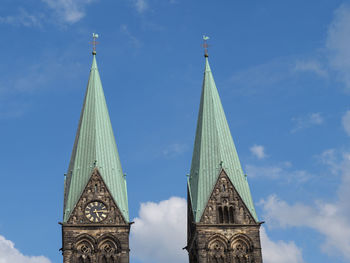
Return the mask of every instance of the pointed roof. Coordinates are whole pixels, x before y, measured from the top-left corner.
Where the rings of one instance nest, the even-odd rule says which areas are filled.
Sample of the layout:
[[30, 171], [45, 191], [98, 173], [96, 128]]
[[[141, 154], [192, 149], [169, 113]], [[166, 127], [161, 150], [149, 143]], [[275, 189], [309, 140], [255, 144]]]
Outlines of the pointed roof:
[[205, 57], [205, 68], [197, 127], [193, 154], [190, 175], [188, 180], [188, 184], [193, 212], [196, 222], [199, 222], [222, 169], [224, 169], [231, 181], [254, 218], [257, 222], [257, 217], [246, 176], [244, 175], [226, 118], [210, 67], [207, 54]]
[[81, 115], [69, 166], [65, 180], [64, 199], [64, 222], [67, 222], [82, 193], [90, 178], [95, 167], [97, 167], [115, 202], [121, 211], [126, 221], [129, 222], [126, 182], [122, 169], [110, 119], [98, 70], [96, 60], [96, 52], [93, 52], [93, 60]]

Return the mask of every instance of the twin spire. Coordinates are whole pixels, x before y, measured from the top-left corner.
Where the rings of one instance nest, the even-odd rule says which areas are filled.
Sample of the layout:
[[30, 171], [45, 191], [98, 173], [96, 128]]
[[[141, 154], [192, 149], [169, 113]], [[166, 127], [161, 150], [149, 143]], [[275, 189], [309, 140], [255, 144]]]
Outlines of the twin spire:
[[234, 186], [253, 217], [257, 222], [257, 217], [251, 195], [247, 179], [243, 172], [221, 102], [209, 64], [207, 50], [208, 46], [206, 42], [209, 38], [203, 35], [205, 52], [205, 67], [201, 98], [192, 160], [190, 175], [188, 179], [189, 199], [190, 197], [195, 222], [199, 222], [222, 169], [225, 171]]
[[[122, 169], [110, 119], [96, 62], [96, 44], [97, 34], [93, 34], [93, 59], [88, 83], [75, 141], [67, 174], [65, 179], [64, 208], [64, 222], [67, 222], [89, 180], [94, 169], [98, 169], [115, 202], [118, 206], [126, 222], [129, 222], [129, 217], [126, 182]], [[207, 41], [209, 37], [203, 36], [205, 52], [205, 67], [195, 140], [190, 175], [188, 182], [189, 195], [195, 222], [199, 222], [222, 169], [225, 171], [254, 219], [258, 221], [246, 176], [244, 175], [221, 102], [208, 61], [208, 48]]]
[[122, 169], [112, 127], [109, 116], [101, 81], [96, 61], [96, 42], [97, 34], [93, 34], [93, 59], [84, 101], [74, 145], [68, 170], [65, 180], [64, 199], [64, 222], [68, 221], [69, 217], [76, 205], [90, 178], [93, 170], [97, 168], [115, 202], [119, 208], [126, 222], [129, 222], [128, 202], [127, 197], [126, 181]]

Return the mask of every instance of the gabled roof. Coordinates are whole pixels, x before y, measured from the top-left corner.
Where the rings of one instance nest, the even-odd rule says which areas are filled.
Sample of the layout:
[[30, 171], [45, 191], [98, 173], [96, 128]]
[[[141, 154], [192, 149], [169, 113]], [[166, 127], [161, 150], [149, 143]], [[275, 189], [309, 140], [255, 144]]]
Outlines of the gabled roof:
[[243, 172], [231, 134], [221, 102], [208, 61], [208, 56], [206, 56], [204, 77], [197, 126], [193, 155], [192, 160], [190, 176], [188, 180], [188, 184], [195, 222], [199, 222], [222, 169], [224, 169], [231, 181], [234, 185], [242, 199], [254, 218], [257, 222], [257, 217], [251, 195], [247, 179]]
[[73, 149], [69, 166], [65, 181], [64, 206], [64, 215], [63, 221], [67, 222], [83, 191], [90, 178], [95, 167], [97, 167], [115, 202], [118, 206], [126, 221], [129, 222], [126, 182], [122, 169], [110, 119], [97, 66], [95, 53], [93, 53], [93, 60], [81, 115]]

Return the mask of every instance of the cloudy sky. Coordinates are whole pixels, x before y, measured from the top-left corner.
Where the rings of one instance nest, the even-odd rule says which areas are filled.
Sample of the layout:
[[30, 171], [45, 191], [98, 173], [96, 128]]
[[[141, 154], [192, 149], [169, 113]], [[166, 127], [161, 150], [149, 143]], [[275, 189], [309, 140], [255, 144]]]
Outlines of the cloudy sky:
[[186, 263], [187, 259], [183, 249], [186, 238], [186, 174], [189, 173], [204, 66], [202, 34], [210, 35], [210, 63], [242, 165], [248, 177], [259, 219], [265, 221], [261, 233], [264, 263], [303, 263], [350, 262], [350, 78], [350, 2], [337, 0], [252, 1], [118, 0], [1, 0], [0, 19], [2, 61], [0, 65], [0, 161], [1, 165], [0, 218], [0, 263], [61, 263], [61, 231], [58, 222], [62, 220], [63, 176], [67, 169], [92, 60], [90, 40], [93, 32], [100, 33], [97, 60], [124, 172], [127, 174], [130, 216], [134, 223], [131, 234], [131, 262], [136, 263]]

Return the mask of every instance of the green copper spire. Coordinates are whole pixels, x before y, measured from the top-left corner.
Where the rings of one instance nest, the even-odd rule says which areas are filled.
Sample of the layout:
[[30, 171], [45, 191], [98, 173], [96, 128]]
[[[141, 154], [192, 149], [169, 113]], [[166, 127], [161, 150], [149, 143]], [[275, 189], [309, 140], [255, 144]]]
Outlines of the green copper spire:
[[93, 52], [93, 60], [81, 115], [73, 149], [67, 175], [66, 174], [64, 200], [64, 222], [67, 222], [90, 178], [94, 168], [97, 168], [114, 200], [127, 222], [129, 221], [126, 181], [123, 174], [111, 123], [99, 74], [96, 61], [95, 50]]
[[246, 176], [244, 175], [225, 115], [220, 99], [208, 61], [208, 55], [206, 51], [205, 56], [205, 68], [197, 127], [193, 154], [191, 168], [190, 176], [188, 180], [188, 185], [195, 222], [199, 222], [222, 169], [225, 171], [254, 218], [257, 222], [257, 218]]

